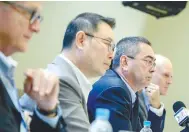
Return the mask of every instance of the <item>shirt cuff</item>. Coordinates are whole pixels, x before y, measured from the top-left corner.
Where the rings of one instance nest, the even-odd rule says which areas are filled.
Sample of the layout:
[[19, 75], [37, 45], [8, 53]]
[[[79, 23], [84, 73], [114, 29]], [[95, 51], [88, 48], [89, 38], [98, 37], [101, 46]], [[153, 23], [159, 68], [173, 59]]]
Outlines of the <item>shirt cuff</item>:
[[50, 117], [42, 115], [37, 109], [37, 107], [35, 107], [35, 111], [38, 117], [42, 120], [48, 124], [53, 128], [56, 128], [58, 122], [60, 117], [62, 116], [62, 111], [59, 105], [57, 108], [57, 115], [54, 117]]
[[151, 106], [150, 105], [150, 110], [158, 116], [161, 117], [163, 114], [164, 109], [164, 105], [161, 101], [160, 105], [161, 103], [161, 107], [158, 109]]

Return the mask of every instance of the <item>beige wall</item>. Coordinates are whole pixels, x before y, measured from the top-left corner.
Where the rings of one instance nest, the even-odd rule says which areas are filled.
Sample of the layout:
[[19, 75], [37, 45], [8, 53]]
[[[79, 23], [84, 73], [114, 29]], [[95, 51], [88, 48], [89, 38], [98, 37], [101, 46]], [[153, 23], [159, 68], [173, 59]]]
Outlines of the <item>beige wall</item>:
[[34, 35], [33, 38], [29, 44], [29, 50], [24, 54], [17, 54], [13, 56], [19, 63], [16, 73], [16, 80], [18, 88], [22, 88], [23, 78], [24, 80], [23, 71], [27, 68], [33, 68], [44, 67], [53, 60], [54, 57], [60, 52], [62, 44], [62, 40], [68, 23], [77, 15], [84, 12], [93, 12], [112, 17], [116, 18], [117, 24], [117, 28], [116, 26], [115, 32], [116, 42], [124, 36], [135, 35], [140, 35], [144, 31], [146, 16], [148, 16], [136, 10], [132, 10], [129, 8], [124, 8], [120, 2], [44, 2], [43, 10], [44, 20], [41, 25], [41, 31], [38, 35]]
[[189, 75], [189, 22], [189, 18], [188, 11], [189, 13], [189, 8], [187, 5], [187, 8], [181, 13], [178, 16], [174, 17], [169, 17], [161, 19], [158, 20], [150, 16], [147, 17], [146, 24], [146, 28], [143, 34], [145, 36], [153, 43], [153, 47], [156, 53], [159, 53], [164, 55], [171, 59], [173, 66], [174, 70], [173, 83], [169, 89], [167, 97], [162, 97], [162, 99], [165, 104], [167, 111], [166, 123], [165, 132], [180, 132], [178, 131], [182, 129], [177, 125], [176, 121], [173, 116], [174, 112], [173, 111], [172, 106], [175, 101], [180, 100], [184, 102], [187, 108], [188, 107], [189, 108]]
[[139, 35], [147, 37], [152, 43], [154, 49], [156, 53], [162, 54], [170, 58], [173, 64], [174, 70], [174, 83], [170, 88], [168, 96], [163, 98], [162, 99], [165, 104], [167, 111], [167, 116], [166, 121], [165, 132], [178, 132], [180, 129], [177, 124], [173, 116], [173, 112], [172, 107], [173, 103], [177, 100], [182, 100], [189, 107], [188, 99], [189, 100], [188, 94], [189, 92], [189, 83], [188, 79], [189, 73], [188, 49], [189, 27], [189, 19], [188, 15], [189, 7], [185, 10], [179, 15], [175, 17], [165, 18], [158, 20], [150, 16], [133, 9], [123, 7], [120, 2], [44, 2], [44, 8], [43, 13], [45, 18], [44, 21], [41, 25], [41, 32], [37, 36], [35, 35], [32, 40], [29, 44], [29, 49], [27, 53], [23, 54], [17, 54], [13, 56], [19, 63], [16, 73], [16, 80], [18, 88], [22, 88], [23, 80], [24, 79], [23, 72], [26, 68], [31, 68], [44, 67], [53, 60], [54, 57], [59, 53], [61, 49], [62, 41], [65, 29], [69, 21], [74, 18], [78, 14], [84, 12], [94, 12], [99, 13], [103, 15], [110, 16], [116, 18], [117, 26], [115, 30], [116, 40], [117, 41], [125, 36], [135, 36]]

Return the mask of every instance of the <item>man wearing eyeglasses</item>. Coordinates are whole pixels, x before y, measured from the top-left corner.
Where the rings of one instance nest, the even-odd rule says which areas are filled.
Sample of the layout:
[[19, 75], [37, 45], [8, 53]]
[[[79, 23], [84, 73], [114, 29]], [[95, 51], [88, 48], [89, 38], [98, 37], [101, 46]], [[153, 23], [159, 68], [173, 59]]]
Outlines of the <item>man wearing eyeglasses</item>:
[[151, 46], [151, 43], [146, 39], [142, 37], [126, 37], [121, 40], [117, 43], [116, 48], [115, 55], [113, 61], [112, 68], [106, 71], [105, 75], [101, 77], [98, 81], [94, 83], [93, 88], [89, 94], [87, 106], [88, 106], [89, 117], [91, 123], [95, 118], [95, 109], [100, 107], [101, 108], [105, 108], [110, 110], [110, 118], [109, 120], [113, 128], [113, 132], [117, 132], [120, 130], [124, 130], [135, 131], [139, 132], [142, 127], [139, 118], [139, 109], [138, 94], [137, 92], [150, 84], [155, 65], [155, 57], [154, 52]]
[[64, 125], [63, 119], [61, 117], [61, 110], [57, 102], [58, 102], [59, 84], [58, 86], [59, 81], [57, 77], [53, 74], [49, 72], [45, 71], [41, 69], [30, 69], [26, 70], [25, 74], [26, 78], [24, 82], [24, 90], [37, 104], [35, 108], [30, 127], [26, 124], [22, 110], [18, 101], [18, 97], [17, 90], [14, 80], [14, 70], [17, 64], [10, 56], [17, 52], [26, 52], [28, 43], [34, 33], [38, 33], [40, 30], [40, 21], [43, 19], [40, 15], [41, 4], [37, 2], [20, 2], [2, 1], [0, 4], [0, 61], [0, 132], [25, 132], [29, 131], [34, 132], [64, 132], [63, 124]]
[[[52, 63], [48, 65], [48, 70], [52, 71], [58, 75], [60, 79], [60, 86], [59, 101], [62, 108], [63, 113], [63, 117], [65, 121], [66, 125], [66, 130], [69, 132], [88, 132], [89, 126], [90, 126], [87, 109], [86, 103], [88, 98], [88, 95], [92, 87], [88, 79], [91, 78], [103, 75], [110, 65], [113, 57], [113, 51], [115, 46], [113, 42], [114, 42], [114, 36], [113, 29], [115, 25], [115, 19], [106, 17], [93, 13], [81, 13], [69, 23], [66, 30], [63, 41], [62, 53], [58, 55]], [[29, 100], [26, 95], [21, 101], [23, 106], [27, 107], [31, 107], [31, 103], [27, 106]], [[32, 112], [33, 108], [30, 108]]]
[[[165, 120], [166, 111], [165, 113], [164, 103], [160, 102], [160, 95], [164, 95], [164, 97], [167, 93], [168, 88], [172, 82], [173, 71], [171, 61], [167, 58], [161, 55], [156, 55], [158, 54], [155, 55], [156, 61], [156, 69], [152, 77], [152, 82], [149, 86], [142, 90], [141, 91], [139, 95], [140, 111], [140, 121], [142, 122], [145, 120], [150, 120], [152, 124], [152, 126], [151, 127], [153, 132], [163, 132]], [[156, 111], [156, 113], [155, 113], [151, 111]]]

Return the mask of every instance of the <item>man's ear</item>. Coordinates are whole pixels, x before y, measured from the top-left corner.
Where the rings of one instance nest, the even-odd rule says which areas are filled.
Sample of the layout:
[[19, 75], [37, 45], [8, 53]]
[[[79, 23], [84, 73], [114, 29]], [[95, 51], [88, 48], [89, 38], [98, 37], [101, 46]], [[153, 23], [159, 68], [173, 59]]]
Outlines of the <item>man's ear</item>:
[[128, 57], [126, 55], [122, 55], [120, 58], [120, 67], [125, 71], [129, 70], [128, 69]]
[[76, 47], [80, 49], [83, 49], [84, 45], [84, 41], [85, 41], [87, 37], [85, 33], [82, 31], [78, 31], [80, 32], [77, 32], [75, 40], [76, 42]]

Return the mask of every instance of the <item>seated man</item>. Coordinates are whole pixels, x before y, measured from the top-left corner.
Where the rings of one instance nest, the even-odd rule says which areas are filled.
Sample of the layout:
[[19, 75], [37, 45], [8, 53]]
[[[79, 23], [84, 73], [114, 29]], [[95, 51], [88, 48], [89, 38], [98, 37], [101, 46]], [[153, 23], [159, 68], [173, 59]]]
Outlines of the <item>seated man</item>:
[[[152, 83], [154, 84], [149, 85], [145, 90], [144, 88], [140, 94], [139, 93], [140, 111], [140, 121], [142, 122], [145, 120], [150, 120], [152, 124], [152, 126], [151, 127], [153, 132], [163, 132], [165, 120], [165, 109], [160, 110], [160, 113], [163, 111], [163, 116], [162, 114], [154, 114], [151, 110], [151, 109], [160, 107], [160, 95], [166, 95], [167, 93], [168, 88], [172, 82], [173, 71], [171, 61], [167, 58], [161, 55], [155, 55], [156, 59], [156, 69], [152, 77]], [[159, 113], [158, 110], [157, 113]], [[163, 105], [162, 103], [161, 105]], [[164, 108], [163, 106], [162, 108]]]
[[101, 77], [98, 81], [94, 83], [93, 88], [89, 94], [88, 103], [87, 103], [90, 122], [92, 122], [95, 118], [95, 112], [96, 108], [105, 108], [110, 110], [110, 118], [109, 120], [113, 128], [113, 132], [117, 132], [120, 130], [140, 131], [141, 125], [139, 119], [139, 105], [137, 92], [150, 84], [153, 71], [154, 73], [155, 60], [155, 56], [152, 48], [151, 47], [151, 43], [146, 39], [142, 37], [126, 37], [121, 40], [117, 43], [116, 48], [115, 56], [113, 60], [112, 69], [107, 70], [104, 76]]
[[[63, 113], [63, 117], [67, 126], [66, 127], [67, 132], [88, 132], [88, 131], [90, 125], [88, 117], [87, 106], [87, 102], [88, 95], [92, 87], [88, 79], [99, 76], [104, 74], [107, 69], [109, 69], [110, 64], [113, 57], [114, 41], [114, 36], [113, 29], [115, 25], [115, 19], [106, 17], [93, 13], [81, 13], [68, 24], [64, 37], [62, 51], [55, 59], [51, 64], [49, 64], [47, 69], [57, 74], [60, 78], [60, 87], [59, 100]], [[33, 110], [30, 100], [27, 96], [23, 96], [21, 102], [24, 107]]]
[[14, 70], [16, 66], [16, 63], [10, 56], [17, 52], [24, 52], [27, 48], [28, 42], [31, 37], [33, 33], [38, 33], [40, 29], [40, 23], [41, 19], [40, 12], [41, 4], [37, 2], [21, 2], [1, 1], [0, 4], [0, 61], [0, 132], [26, 132], [30, 129], [31, 132], [64, 132], [63, 124], [63, 120], [61, 116], [62, 115], [60, 107], [57, 104], [58, 101], [59, 85], [58, 86], [59, 81], [57, 77], [51, 73], [47, 72], [43, 70], [29, 69], [25, 72], [26, 79], [24, 85], [24, 91], [38, 104], [34, 109], [34, 114], [31, 123], [30, 128], [26, 123], [24, 119], [24, 115], [20, 106], [18, 99], [17, 89], [14, 80]]

